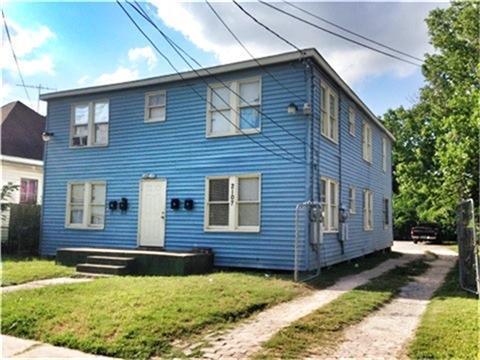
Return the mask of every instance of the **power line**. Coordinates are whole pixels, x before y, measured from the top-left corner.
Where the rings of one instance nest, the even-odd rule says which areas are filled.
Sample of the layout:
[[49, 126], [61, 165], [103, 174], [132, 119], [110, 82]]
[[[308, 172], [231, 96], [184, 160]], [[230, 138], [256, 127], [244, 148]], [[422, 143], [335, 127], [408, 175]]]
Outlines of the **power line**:
[[18, 73], [23, 87], [26, 95], [29, 101], [31, 100], [28, 92], [25, 83], [16, 54], [14, 49], [9, 30], [6, 20], [6, 18], [3, 9], [1, 11], [4, 24], [5, 31], [9, 42], [13, 57], [15, 61]]
[[348, 29], [311, 12], [295, 4], [285, 0], [281, 0], [286, 4], [302, 12], [311, 16], [328, 24], [344, 31], [348, 33], [368, 41], [372, 42], [372, 43], [385, 48], [403, 55], [416, 60], [423, 62], [423, 59], [417, 57], [379, 42], [370, 38]]
[[[255, 106], [248, 101], [224, 82], [224, 81], [211, 72], [206, 68], [202, 68], [201, 64], [167, 35], [162, 31], [141, 7], [136, 0], [135, 0], [136, 8], [134, 5], [127, 1], [127, 3], [151, 24], [162, 36], [182, 59], [208, 87], [208, 83], [198, 72], [185, 58], [179, 51], [183, 53], [192, 61], [203, 70], [220, 82], [223, 86], [245, 103], [250, 106]], [[257, 112], [264, 116], [277, 126], [294, 138], [306, 145], [305, 141], [290, 131], [259, 109]], [[292, 156], [297, 157], [266, 135], [261, 134], [273, 144]], [[221, 97], [219, 97], [230, 109], [234, 111], [242, 118], [241, 112], [240, 112], [235, 109], [231, 108], [229, 103]], [[212, 88], [212, 91], [218, 96], [216, 90]]]
[[[277, 11], [295, 19], [311, 26], [315, 28], [347, 41], [366, 48], [397, 60], [408, 63], [412, 65], [420, 67], [421, 65], [405, 59], [399, 57], [368, 45], [352, 39], [322, 27], [290, 13], [274, 6], [261, 0], [259, 2]], [[241, 10], [252, 18], [255, 18], [244, 9], [234, 0], [233, 1]], [[256, 19], [254, 20], [261, 25], [261, 22]], [[298, 50], [297, 46], [293, 47]], [[288, 44], [292, 44], [289, 40]]]
[[[119, 0], [116, 0], [117, 5], [120, 7], [134, 25], [142, 34], [146, 39], [154, 48], [159, 54], [172, 68], [182, 80], [187, 80], [184, 76], [175, 66], [171, 61], [157, 46], [153, 41], [143, 30], [123, 6]], [[300, 164], [304, 164], [306, 162], [299, 162], [295, 160], [290, 159], [282, 155], [275, 152], [258, 141], [253, 138], [250, 134], [246, 133], [228, 118], [223, 113], [219, 112], [229, 123], [235, 127], [244, 135], [251, 141], [270, 153], [287, 161], [294, 163]], [[207, 101], [217, 112], [218, 110], [212, 103], [197, 91], [193, 85], [189, 84], [189, 86], [194, 93], [203, 101]]]
[[261, 64], [258, 60], [248, 49], [239, 38], [233, 31], [226, 23], [208, 0], [205, 0], [205, 2], [217, 18], [223, 25], [232, 36], [239, 44], [245, 51], [256, 63], [262, 70], [266, 73], [279, 85], [284, 89], [301, 101], [304, 102], [306, 101], [287, 87], [282, 84], [268, 69]]

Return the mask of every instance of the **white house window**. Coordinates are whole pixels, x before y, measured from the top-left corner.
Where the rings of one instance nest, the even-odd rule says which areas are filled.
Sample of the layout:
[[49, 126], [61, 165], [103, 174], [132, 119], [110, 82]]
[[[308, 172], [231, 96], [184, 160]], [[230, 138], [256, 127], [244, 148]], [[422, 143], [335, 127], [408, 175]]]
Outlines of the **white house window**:
[[256, 174], [253, 175], [206, 177], [206, 184], [205, 229], [211, 231], [259, 231], [260, 225], [260, 175]]
[[145, 94], [145, 116], [144, 118], [145, 122], [156, 122], [165, 121], [166, 117], [166, 93], [165, 89], [160, 91], [151, 92]]
[[321, 85], [321, 134], [333, 141], [336, 142], [338, 141], [338, 98], [336, 94], [332, 89], [325, 85]]
[[362, 149], [363, 159], [371, 163], [372, 161], [372, 131], [370, 125], [366, 123], [363, 124], [362, 135]]
[[384, 198], [383, 205], [383, 211], [384, 227], [388, 227], [389, 223], [389, 215], [390, 209], [389, 200], [388, 198]]
[[109, 113], [109, 101], [104, 100], [78, 104], [73, 105], [72, 117], [71, 140], [71, 147], [77, 147], [102, 146], [108, 145]]
[[373, 195], [372, 191], [368, 190], [364, 190], [364, 205], [363, 209], [364, 221], [364, 230], [372, 230], [373, 228]]
[[321, 178], [320, 201], [322, 205], [322, 209], [324, 216], [324, 230], [334, 232], [338, 230], [338, 204], [339, 198], [338, 183], [331, 179], [325, 178]]
[[20, 183], [20, 198], [19, 200], [20, 204], [36, 204], [37, 202], [38, 186], [38, 180], [36, 179], [31, 179], [21, 178]]
[[349, 110], [349, 131], [350, 135], [355, 136], [355, 111], [353, 107], [350, 107]]
[[96, 182], [72, 182], [68, 183], [67, 200], [66, 226], [70, 228], [87, 229], [103, 229], [104, 225], [105, 212], [106, 184], [105, 182]]
[[261, 92], [261, 80], [257, 76], [256, 78], [232, 81], [225, 84], [216, 84], [208, 86], [207, 103], [207, 137], [234, 135], [240, 135], [243, 133], [255, 133], [260, 131], [260, 120]]
[[382, 138], [382, 167], [384, 172], [388, 171], [387, 170], [387, 142], [385, 138]]
[[349, 187], [349, 210], [350, 214], [355, 214], [356, 212], [356, 189], [353, 187]]

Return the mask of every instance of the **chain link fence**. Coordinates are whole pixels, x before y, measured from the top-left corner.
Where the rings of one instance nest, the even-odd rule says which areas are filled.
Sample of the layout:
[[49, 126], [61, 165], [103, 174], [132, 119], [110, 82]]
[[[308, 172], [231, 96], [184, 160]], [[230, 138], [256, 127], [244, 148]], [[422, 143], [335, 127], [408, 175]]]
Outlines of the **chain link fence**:
[[479, 243], [477, 238], [476, 229], [474, 203], [472, 199], [470, 199], [460, 203], [457, 208], [457, 238], [459, 250], [459, 254], [460, 286], [466, 290], [478, 294], [480, 290], [480, 260]]

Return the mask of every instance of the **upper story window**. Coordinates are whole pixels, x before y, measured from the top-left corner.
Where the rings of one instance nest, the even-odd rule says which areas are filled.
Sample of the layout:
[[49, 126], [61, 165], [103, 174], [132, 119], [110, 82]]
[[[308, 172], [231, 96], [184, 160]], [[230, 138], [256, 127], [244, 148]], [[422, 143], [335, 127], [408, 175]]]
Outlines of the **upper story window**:
[[382, 138], [382, 168], [385, 173], [387, 170], [388, 163], [387, 152], [387, 142], [385, 138]]
[[87, 182], [79, 181], [75, 181], [68, 184], [66, 214], [66, 227], [84, 229], [103, 229], [104, 225], [106, 190], [106, 183], [101, 181]]
[[165, 121], [166, 117], [166, 93], [165, 89], [160, 91], [151, 92], [145, 94], [145, 113], [144, 118], [145, 122], [158, 122]]
[[363, 204], [364, 202], [363, 210], [364, 226], [364, 230], [372, 230], [373, 228], [373, 192], [370, 190], [365, 190], [364, 193], [364, 199]]
[[205, 229], [213, 231], [247, 231], [258, 232], [260, 228], [260, 174], [251, 174], [253, 175], [229, 176], [214, 176], [206, 178], [206, 188]]
[[362, 136], [362, 155], [364, 160], [371, 163], [373, 155], [372, 150], [372, 130], [370, 126], [370, 125], [365, 122], [363, 123]]
[[326, 85], [322, 84], [321, 87], [321, 134], [333, 141], [336, 142], [338, 141], [338, 98], [335, 92], [331, 88]]
[[325, 178], [321, 178], [320, 201], [322, 205], [322, 209], [324, 214], [324, 230], [332, 232], [338, 231], [338, 206], [339, 198], [338, 183], [331, 179]]
[[109, 101], [104, 100], [86, 103], [74, 104], [72, 113], [71, 144], [72, 147], [79, 147], [102, 146], [108, 145], [109, 112]]
[[21, 178], [20, 185], [20, 204], [36, 204], [37, 202], [38, 188], [38, 180], [36, 179], [31, 179]]
[[232, 81], [225, 84], [216, 84], [208, 86], [207, 101], [207, 137], [238, 135], [245, 133], [249, 134], [259, 132], [261, 127], [260, 120], [261, 92], [261, 81], [259, 77], [247, 79]]
[[349, 107], [349, 131], [350, 135], [355, 136], [355, 111], [353, 107]]

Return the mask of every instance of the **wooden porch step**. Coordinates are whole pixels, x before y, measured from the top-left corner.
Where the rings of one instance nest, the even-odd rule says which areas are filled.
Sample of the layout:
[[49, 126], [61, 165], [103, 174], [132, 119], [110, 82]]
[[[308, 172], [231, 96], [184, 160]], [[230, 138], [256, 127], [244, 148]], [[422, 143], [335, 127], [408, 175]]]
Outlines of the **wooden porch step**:
[[109, 256], [108, 256], [90, 255], [92, 256], [87, 256], [87, 263], [90, 264], [111, 265], [128, 266], [136, 259], [133, 257]]
[[84, 263], [82, 264], [78, 264], [76, 267], [77, 272], [82, 273], [106, 274], [115, 275], [124, 275], [128, 273], [128, 268], [124, 265], [116, 265], [96, 264]]

